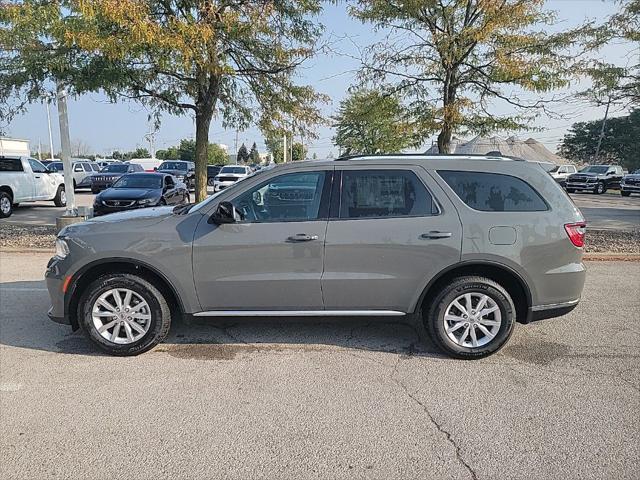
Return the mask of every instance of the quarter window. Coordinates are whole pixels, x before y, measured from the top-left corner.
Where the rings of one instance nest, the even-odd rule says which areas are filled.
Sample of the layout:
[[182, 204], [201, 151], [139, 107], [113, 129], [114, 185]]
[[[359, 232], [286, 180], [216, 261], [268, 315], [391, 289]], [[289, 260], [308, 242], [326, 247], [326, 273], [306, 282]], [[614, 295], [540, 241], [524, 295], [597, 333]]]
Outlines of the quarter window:
[[20, 158], [16, 158], [0, 157], [0, 171], [7, 172], [22, 172], [23, 170], [22, 162]]
[[339, 218], [361, 218], [423, 216], [436, 214], [437, 210], [432, 197], [424, 185], [411, 170], [346, 170], [342, 172], [343, 176]]
[[438, 171], [439, 174], [465, 204], [474, 209], [482, 211], [507, 212], [540, 211], [548, 210], [547, 205], [539, 194], [526, 182], [513, 176], [501, 174], [463, 171]]
[[324, 189], [326, 173], [322, 171], [315, 172], [293, 173], [280, 175], [249, 190], [233, 200], [233, 205], [243, 214], [243, 221], [252, 223], [257, 222], [311, 221], [321, 218], [326, 218], [326, 213], [320, 211], [321, 201]]

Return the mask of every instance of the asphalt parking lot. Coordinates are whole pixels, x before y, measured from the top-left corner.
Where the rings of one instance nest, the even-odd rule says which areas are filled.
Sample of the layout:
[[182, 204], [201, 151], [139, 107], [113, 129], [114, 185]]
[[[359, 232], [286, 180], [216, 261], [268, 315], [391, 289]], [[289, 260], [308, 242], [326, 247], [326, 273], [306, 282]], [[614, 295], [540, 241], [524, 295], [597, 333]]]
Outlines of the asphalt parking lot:
[[[602, 195], [582, 194], [572, 194], [571, 196], [576, 204], [580, 208], [588, 222], [590, 228], [605, 229], [627, 230], [640, 229], [640, 196], [621, 197], [618, 192], [610, 192]], [[35, 202], [22, 204], [9, 219], [0, 220], [0, 225], [4, 222], [15, 224], [46, 225], [55, 225], [55, 219], [64, 212], [64, 208], [57, 208], [50, 202]], [[94, 196], [91, 192], [83, 190], [76, 192], [76, 205], [81, 206], [92, 206]], [[211, 188], [208, 193], [213, 193]]]
[[582, 303], [569, 316], [526, 326], [519, 325], [505, 350], [487, 359], [471, 362], [451, 360], [438, 355], [415, 322], [402, 323], [373, 319], [322, 319], [222, 320], [191, 325], [175, 324], [166, 343], [135, 359], [102, 356], [80, 335], [45, 318], [49, 302], [42, 277], [48, 254], [1, 253], [0, 266], [0, 478], [8, 478], [343, 478], [570, 479], [637, 478], [640, 458], [640, 323], [640, 262], [589, 262], [588, 279]]

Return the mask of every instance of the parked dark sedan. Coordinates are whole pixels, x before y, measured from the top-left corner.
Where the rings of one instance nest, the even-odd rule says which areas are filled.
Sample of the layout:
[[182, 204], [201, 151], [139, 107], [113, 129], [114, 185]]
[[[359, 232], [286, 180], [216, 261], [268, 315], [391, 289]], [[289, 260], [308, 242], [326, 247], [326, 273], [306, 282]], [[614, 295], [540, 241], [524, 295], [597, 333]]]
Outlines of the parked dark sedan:
[[163, 205], [175, 205], [189, 203], [189, 193], [185, 184], [177, 181], [171, 174], [145, 173], [124, 174], [113, 185], [96, 196], [94, 200], [94, 214], [97, 216], [120, 211]]
[[157, 172], [171, 174], [179, 181], [185, 183], [190, 190], [195, 188], [195, 163], [186, 161], [165, 161], [158, 166]]
[[144, 171], [143, 167], [138, 164], [113, 163], [103, 167], [99, 174], [97, 174], [91, 177], [91, 191], [95, 194], [109, 187], [119, 178], [126, 173], [132, 173]]

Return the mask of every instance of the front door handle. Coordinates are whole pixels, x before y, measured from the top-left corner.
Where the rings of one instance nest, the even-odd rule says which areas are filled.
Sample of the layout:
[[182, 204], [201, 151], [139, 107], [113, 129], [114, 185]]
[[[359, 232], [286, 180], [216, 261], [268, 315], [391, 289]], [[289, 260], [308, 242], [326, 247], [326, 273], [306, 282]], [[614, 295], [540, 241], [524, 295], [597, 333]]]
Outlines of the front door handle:
[[431, 231], [420, 235], [421, 240], [422, 239], [440, 239], [453, 237], [451, 232], [449, 232]]
[[304, 242], [318, 240], [318, 236], [316, 235], [310, 235], [302, 233], [301, 233], [293, 235], [287, 238], [287, 242]]

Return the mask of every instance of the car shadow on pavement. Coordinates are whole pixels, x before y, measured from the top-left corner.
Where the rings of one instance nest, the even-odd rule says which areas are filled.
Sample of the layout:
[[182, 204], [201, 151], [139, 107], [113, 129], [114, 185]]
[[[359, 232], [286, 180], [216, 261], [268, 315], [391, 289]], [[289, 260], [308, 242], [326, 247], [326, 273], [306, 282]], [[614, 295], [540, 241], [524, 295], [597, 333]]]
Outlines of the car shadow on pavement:
[[[353, 317], [292, 317], [272, 318], [239, 317], [235, 318], [197, 319], [186, 322], [179, 318], [174, 319], [168, 338], [152, 352], [164, 352], [180, 358], [228, 360], [239, 354], [250, 354], [264, 351], [307, 350], [317, 351], [336, 347], [354, 350], [444, 358], [431, 343], [419, 319], [412, 317], [393, 319], [382, 317], [357, 318]], [[87, 340], [80, 331], [72, 332], [69, 326], [57, 324], [48, 319], [49, 298], [43, 281], [0, 283], [0, 345], [70, 354], [89, 355], [105, 355]]]

